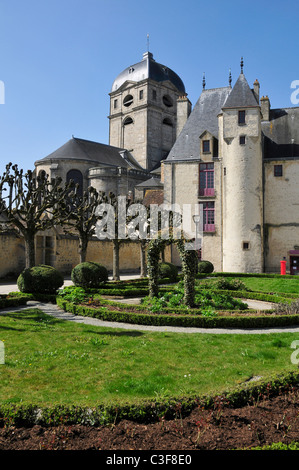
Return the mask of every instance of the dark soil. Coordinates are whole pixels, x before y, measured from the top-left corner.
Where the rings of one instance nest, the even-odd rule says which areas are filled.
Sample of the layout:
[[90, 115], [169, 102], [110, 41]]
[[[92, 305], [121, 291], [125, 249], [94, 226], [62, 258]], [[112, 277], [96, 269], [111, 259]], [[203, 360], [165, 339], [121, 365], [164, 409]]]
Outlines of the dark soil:
[[287, 444], [294, 442], [299, 442], [299, 386], [287, 392], [282, 392], [277, 396], [270, 398], [264, 396], [254, 403], [235, 409], [225, 407], [222, 403], [210, 410], [199, 408], [195, 409], [188, 417], [183, 418], [179, 416], [173, 420], [161, 420], [155, 423], [145, 424], [124, 420], [114, 425], [94, 427], [79, 425], [63, 425], [55, 427], [44, 427], [36, 425], [30, 428], [5, 427], [0, 429], [0, 450], [121, 450], [162, 450], [190, 450], [218, 450], [247, 449], [279, 442]]

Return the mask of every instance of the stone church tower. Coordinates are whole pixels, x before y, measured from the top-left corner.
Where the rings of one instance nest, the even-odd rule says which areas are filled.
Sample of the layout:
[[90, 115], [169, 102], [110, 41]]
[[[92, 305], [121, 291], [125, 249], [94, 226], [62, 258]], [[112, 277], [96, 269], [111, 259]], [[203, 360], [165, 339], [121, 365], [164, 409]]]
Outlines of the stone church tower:
[[138, 63], [127, 68], [117, 76], [113, 83], [110, 95], [110, 108], [109, 145], [117, 147], [127, 149], [141, 166], [141, 167], [150, 171], [158, 166], [161, 160], [166, 158], [176, 139], [177, 125], [177, 100], [186, 96], [185, 87], [179, 76], [169, 68], [156, 62], [151, 52], [143, 53], [143, 59]]

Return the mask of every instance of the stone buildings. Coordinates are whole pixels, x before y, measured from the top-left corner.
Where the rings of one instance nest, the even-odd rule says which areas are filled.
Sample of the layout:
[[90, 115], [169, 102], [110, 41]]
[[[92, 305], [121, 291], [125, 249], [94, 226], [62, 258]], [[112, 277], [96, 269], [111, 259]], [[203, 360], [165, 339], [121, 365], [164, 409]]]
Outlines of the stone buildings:
[[260, 96], [260, 85], [257, 79], [250, 88], [243, 72], [243, 62], [241, 62], [241, 73], [233, 87], [229, 78], [229, 86], [209, 90], [204, 88], [194, 108], [163, 165], [164, 169], [164, 201], [171, 204], [200, 204], [203, 211], [202, 258], [212, 261], [217, 271], [238, 272], [280, 272], [280, 260], [286, 258], [287, 268], [291, 274], [297, 274], [299, 269], [299, 225], [298, 216], [299, 194], [299, 108], [287, 108], [271, 109], [268, 96]]
[[[109, 145], [88, 141], [74, 137], [50, 155], [35, 162], [36, 172], [44, 171], [52, 177], [60, 174], [64, 180], [75, 179], [83, 189], [90, 185], [107, 192], [111, 191], [118, 195], [134, 194], [137, 199], [143, 199], [145, 204], [176, 204], [181, 207], [185, 204], [202, 207], [202, 239], [201, 258], [210, 260], [218, 271], [241, 272], [279, 272], [281, 259], [287, 259], [287, 269], [293, 274], [299, 273], [299, 222], [298, 218], [299, 174], [299, 107], [271, 109], [269, 96], [260, 96], [260, 85], [257, 79], [250, 87], [244, 74], [242, 61], [240, 74], [233, 87], [230, 75], [227, 86], [207, 90], [204, 81], [202, 92], [192, 110], [182, 79], [169, 68], [156, 62], [151, 53], [147, 51], [139, 62], [126, 68], [113, 81], [110, 94], [109, 131]], [[41, 234], [37, 239], [37, 262], [46, 262], [67, 271], [78, 262], [76, 241], [64, 238], [58, 229], [57, 233]], [[112, 252], [106, 243], [93, 240], [88, 257], [98, 261], [104, 259], [109, 268], [112, 262]], [[127, 254], [122, 257], [124, 269], [139, 269], [139, 244], [126, 245]], [[171, 260], [179, 265], [179, 259], [175, 249], [171, 249]], [[21, 240], [17, 249], [22, 252]]]

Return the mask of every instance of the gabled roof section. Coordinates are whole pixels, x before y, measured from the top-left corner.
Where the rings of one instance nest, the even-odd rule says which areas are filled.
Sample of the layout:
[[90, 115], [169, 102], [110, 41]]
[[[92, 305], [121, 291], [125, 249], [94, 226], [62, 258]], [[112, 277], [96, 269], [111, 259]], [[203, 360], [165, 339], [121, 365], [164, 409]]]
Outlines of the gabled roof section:
[[95, 167], [97, 164], [127, 168], [132, 168], [138, 170], [142, 170], [142, 168], [129, 152], [127, 150], [100, 143], [99, 143], [74, 137], [67, 142], [55, 151], [36, 163], [44, 162], [48, 160], [81, 160], [91, 162]]
[[232, 108], [238, 108], [255, 107], [260, 106], [256, 99], [254, 94], [249, 85], [243, 73], [241, 73], [232, 90], [226, 101], [221, 109]]
[[207, 131], [218, 139], [218, 115], [221, 111], [223, 105], [231, 91], [231, 87], [225, 87], [221, 88], [218, 88], [203, 90], [200, 96], [175, 143], [168, 155], [166, 161], [177, 160], [187, 160], [200, 157], [200, 136], [206, 131]]

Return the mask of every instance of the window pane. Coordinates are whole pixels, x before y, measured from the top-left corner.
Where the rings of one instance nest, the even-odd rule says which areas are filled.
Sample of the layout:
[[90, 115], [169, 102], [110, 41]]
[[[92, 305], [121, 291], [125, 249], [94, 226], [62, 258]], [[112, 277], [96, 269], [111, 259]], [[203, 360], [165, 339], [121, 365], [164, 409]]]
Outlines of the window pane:
[[210, 141], [208, 140], [204, 140], [203, 143], [203, 152], [210, 152]]
[[241, 111], [239, 111], [238, 116], [238, 123], [240, 124], [244, 124], [245, 122], [245, 111], [243, 110]]
[[283, 174], [283, 169], [282, 165], [274, 165], [274, 176], [277, 177], [282, 176]]

